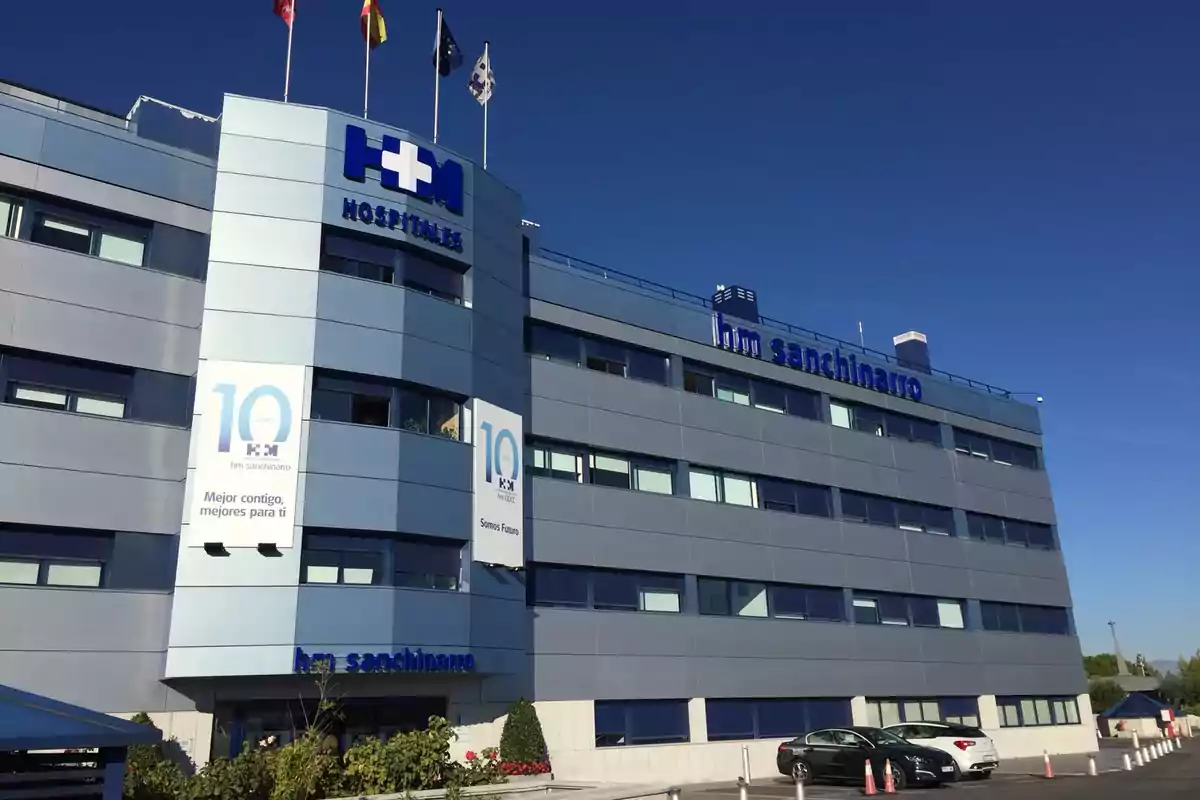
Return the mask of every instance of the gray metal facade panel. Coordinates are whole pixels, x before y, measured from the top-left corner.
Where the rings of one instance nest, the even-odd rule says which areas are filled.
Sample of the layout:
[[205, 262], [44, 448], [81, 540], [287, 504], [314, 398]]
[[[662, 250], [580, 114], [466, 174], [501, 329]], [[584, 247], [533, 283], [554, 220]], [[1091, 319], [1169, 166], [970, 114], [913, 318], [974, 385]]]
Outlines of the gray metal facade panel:
[[0, 640], [3, 651], [27, 651], [138, 652], [161, 653], [165, 650], [171, 607], [171, 596], [165, 593], [108, 591], [64, 588], [32, 588], [0, 587], [0, 608], [21, 610], [21, 614], [7, 613], [0, 616]]
[[950, 681], [964, 694], [990, 694], [995, 684], [1018, 686], [1033, 666], [1049, 671], [1049, 678], [1022, 693], [1077, 693], [1081, 680], [1078, 642], [1075, 638], [842, 625], [811, 622], [568, 610], [534, 609], [533, 636], [535, 690], [539, 699], [708, 697], [883, 696], [945, 695]]
[[55, 112], [43, 106], [7, 96], [0, 97], [0, 153], [202, 209], [211, 208], [215, 173], [215, 165], [206, 158], [142, 139], [114, 127], [85, 119], [81, 116]]
[[6, 265], [0, 280], [0, 344], [183, 375], [194, 375], [199, 343], [200, 312], [204, 286], [194, 281], [146, 269], [137, 268], [22, 241], [0, 238], [0, 263]]
[[801, 584], [832, 585], [861, 589], [1069, 607], [1071, 603], [1061, 553], [984, 543], [950, 537], [706, 502], [534, 477], [532, 483], [532, 559], [536, 561]]
[[[0, 405], [0, 464], [92, 473], [181, 484], [185, 477], [190, 431], [179, 428], [12, 405]], [[31, 499], [54, 504], [58, 498], [47, 489], [47, 493]]]

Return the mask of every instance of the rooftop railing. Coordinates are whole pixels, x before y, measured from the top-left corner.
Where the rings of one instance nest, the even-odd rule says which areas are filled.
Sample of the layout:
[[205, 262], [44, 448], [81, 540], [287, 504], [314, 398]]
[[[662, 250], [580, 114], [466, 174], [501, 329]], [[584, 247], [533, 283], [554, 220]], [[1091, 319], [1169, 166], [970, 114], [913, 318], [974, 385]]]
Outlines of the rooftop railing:
[[[560, 252], [540, 247], [539, 255], [548, 261], [672, 299], [683, 304], [712, 311], [713, 307], [711, 299], [685, 292], [623, 272], [615, 270]], [[763, 317], [760, 323], [813, 341], [869, 356], [887, 363], [912, 370], [912, 366], [900, 361], [894, 355], [875, 350], [782, 321]], [[1012, 398], [1012, 392], [990, 384], [937, 369], [930, 369], [930, 373], [951, 383], [965, 386], [994, 396]]]

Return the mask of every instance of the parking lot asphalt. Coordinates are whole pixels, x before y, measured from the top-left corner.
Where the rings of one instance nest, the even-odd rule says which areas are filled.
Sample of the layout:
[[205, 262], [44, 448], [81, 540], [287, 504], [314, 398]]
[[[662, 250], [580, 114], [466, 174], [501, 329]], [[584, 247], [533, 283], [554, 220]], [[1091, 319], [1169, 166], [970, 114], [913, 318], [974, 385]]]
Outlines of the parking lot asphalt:
[[[1018, 773], [995, 773], [989, 780], [968, 780], [935, 788], [916, 788], [906, 790], [901, 794], [924, 800], [1018, 800], [1123, 800], [1133, 796], [1153, 800], [1187, 797], [1194, 800], [1200, 790], [1200, 744], [1196, 750], [1172, 753], [1132, 772], [1106, 772], [1095, 777], [1057, 773], [1059, 777], [1051, 779]], [[756, 781], [748, 790], [748, 800], [790, 800], [795, 797], [794, 784], [781, 776], [770, 776]], [[739, 800], [738, 788], [731, 784], [702, 784], [682, 787], [682, 800]], [[862, 786], [815, 784], [805, 788], [805, 800], [852, 800], [863, 797]]]

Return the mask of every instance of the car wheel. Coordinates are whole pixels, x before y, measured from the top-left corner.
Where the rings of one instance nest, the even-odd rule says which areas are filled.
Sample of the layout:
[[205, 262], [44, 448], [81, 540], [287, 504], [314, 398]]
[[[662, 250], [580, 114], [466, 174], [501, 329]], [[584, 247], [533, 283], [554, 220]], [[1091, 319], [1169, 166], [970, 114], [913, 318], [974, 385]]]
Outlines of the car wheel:
[[797, 760], [792, 764], [791, 771], [792, 780], [799, 782], [804, 785], [808, 785], [812, 783], [813, 779], [813, 773], [810, 765], [805, 760]]
[[963, 774], [960, 766], [956, 760], [953, 764], [953, 770], [952, 781], [957, 782], [961, 781], [963, 777]]
[[892, 779], [894, 787], [897, 792], [904, 790], [907, 785], [907, 777], [903, 769], [896, 764], [894, 762], [891, 766]]

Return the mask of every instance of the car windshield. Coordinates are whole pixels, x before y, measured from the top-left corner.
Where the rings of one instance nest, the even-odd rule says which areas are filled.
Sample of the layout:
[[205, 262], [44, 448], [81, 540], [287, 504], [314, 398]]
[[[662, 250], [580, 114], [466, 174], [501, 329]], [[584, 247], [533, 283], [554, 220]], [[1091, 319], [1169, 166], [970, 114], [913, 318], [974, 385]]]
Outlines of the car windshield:
[[909, 745], [907, 741], [889, 731], [880, 729], [871, 729], [869, 730], [861, 730], [860, 733], [877, 746], [898, 745]]

